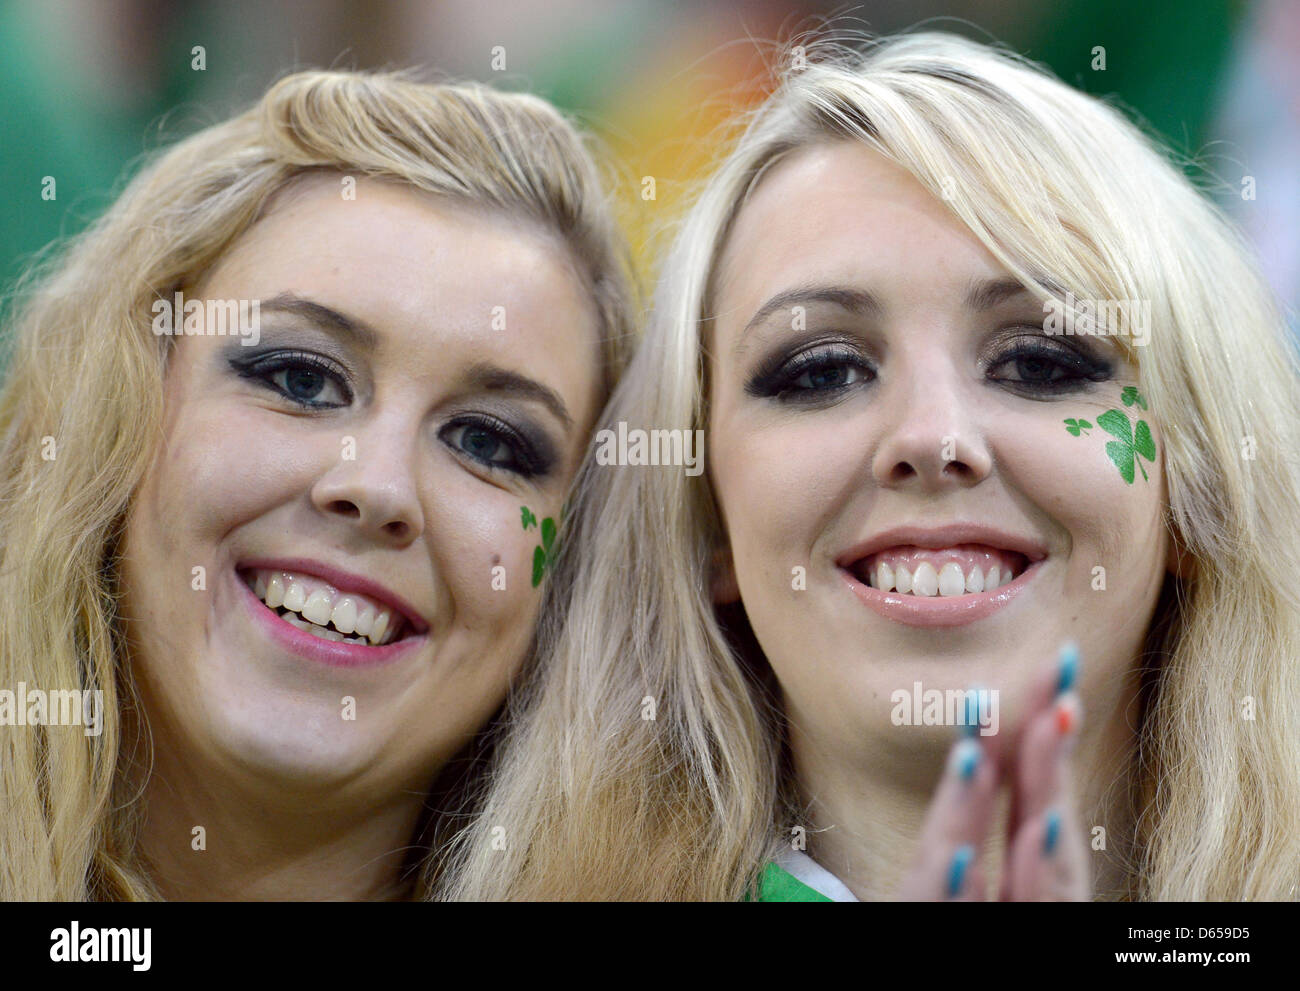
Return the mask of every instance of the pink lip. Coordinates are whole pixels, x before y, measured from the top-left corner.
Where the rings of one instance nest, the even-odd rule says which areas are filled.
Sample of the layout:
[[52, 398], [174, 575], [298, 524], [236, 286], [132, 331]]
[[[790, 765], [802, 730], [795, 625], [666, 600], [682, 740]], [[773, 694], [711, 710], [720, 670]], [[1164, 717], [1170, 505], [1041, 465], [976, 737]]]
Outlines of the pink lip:
[[852, 591], [862, 603], [886, 618], [908, 625], [922, 627], [949, 627], [962, 625], [984, 618], [1009, 604], [1024, 588], [1041, 567], [1041, 560], [1035, 562], [1010, 583], [991, 592], [945, 597], [941, 596], [923, 597], [891, 591], [885, 592], [862, 583], [847, 568], [841, 568], [841, 573]]
[[[324, 640], [297, 628], [281, 618], [264, 604], [240, 576], [235, 574], [235, 580], [240, 589], [254, 621], [263, 627], [271, 638], [286, 649], [315, 662], [338, 667], [376, 666], [396, 661], [426, 643], [423, 636], [408, 636], [391, 644], [379, 647]], [[257, 567], [280, 567], [280, 565], [257, 565]]]
[[414, 634], [421, 635], [428, 632], [428, 625], [417, 611], [404, 600], [384, 586], [362, 576], [352, 574], [324, 563], [306, 559], [289, 558], [279, 559], [260, 558], [239, 562], [236, 570], [253, 570], [257, 569], [278, 570], [312, 576], [322, 579], [340, 591], [359, 593], [387, 606], [403, 616]]

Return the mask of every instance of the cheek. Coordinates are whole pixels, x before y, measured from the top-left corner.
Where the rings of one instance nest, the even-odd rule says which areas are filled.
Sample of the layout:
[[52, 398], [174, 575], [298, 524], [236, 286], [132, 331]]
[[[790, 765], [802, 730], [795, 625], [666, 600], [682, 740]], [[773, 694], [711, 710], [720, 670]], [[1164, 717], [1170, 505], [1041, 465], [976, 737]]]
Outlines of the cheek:
[[739, 421], [723, 421], [711, 437], [713, 481], [721, 506], [742, 593], [755, 584], [785, 575], [782, 585], [788, 589], [791, 568], [801, 565], [808, 568], [814, 543], [843, 493], [853, 488], [862, 456], [860, 436], [851, 429], [813, 416], [764, 427], [746, 426]]
[[[1163, 526], [1164, 487], [1161, 438], [1153, 420], [1142, 411], [1115, 410], [1120, 404], [1073, 404], [1065, 402], [1056, 405], [1051, 416], [1018, 418], [999, 431], [999, 464], [1013, 490], [1025, 493], [1034, 504], [1066, 531], [1070, 556], [1070, 586], [1089, 590], [1104, 581], [1108, 589], [1146, 584], [1161, 574], [1167, 538]], [[1131, 437], [1138, 420], [1147, 424], [1152, 446], [1139, 445], [1156, 456], [1151, 461], [1125, 441], [1098, 427], [1098, 417], [1110, 411], [1126, 415]], [[1067, 428], [1066, 419], [1087, 421], [1076, 436]], [[1120, 425], [1112, 416], [1108, 422]]]
[[[463, 475], [438, 488], [427, 523], [436, 561], [455, 602], [454, 613], [460, 628], [499, 640], [526, 640], [530, 636], [541, 589], [532, 583], [537, 568], [539, 581], [545, 573], [545, 549], [542, 561], [535, 565], [536, 550], [543, 545], [543, 528], [550, 537], [550, 552], [557, 551], [558, 505], [553, 498], [516, 494], [489, 486], [471, 476]], [[524, 508], [528, 508], [529, 526], [524, 528]]]

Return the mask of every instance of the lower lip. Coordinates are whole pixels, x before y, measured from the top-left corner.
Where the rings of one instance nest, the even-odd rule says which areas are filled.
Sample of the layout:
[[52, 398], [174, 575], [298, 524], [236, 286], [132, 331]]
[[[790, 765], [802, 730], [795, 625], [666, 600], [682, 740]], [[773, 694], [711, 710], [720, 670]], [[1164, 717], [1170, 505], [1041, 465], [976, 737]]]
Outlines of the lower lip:
[[261, 601], [243, 579], [236, 572], [235, 579], [243, 591], [245, 600], [254, 621], [263, 627], [271, 638], [290, 652], [315, 662], [336, 667], [371, 667], [394, 662], [408, 655], [423, 643], [424, 636], [409, 636], [386, 646], [368, 646], [325, 640], [299, 629], [281, 618]]
[[863, 604], [886, 618], [907, 625], [921, 627], [949, 627], [963, 625], [987, 617], [1006, 606], [1019, 595], [1037, 573], [1042, 562], [1033, 563], [1013, 581], [991, 592], [966, 594], [959, 596], [943, 596], [923, 597], [891, 591], [885, 592], [862, 583], [846, 569], [840, 569], [851, 590]]

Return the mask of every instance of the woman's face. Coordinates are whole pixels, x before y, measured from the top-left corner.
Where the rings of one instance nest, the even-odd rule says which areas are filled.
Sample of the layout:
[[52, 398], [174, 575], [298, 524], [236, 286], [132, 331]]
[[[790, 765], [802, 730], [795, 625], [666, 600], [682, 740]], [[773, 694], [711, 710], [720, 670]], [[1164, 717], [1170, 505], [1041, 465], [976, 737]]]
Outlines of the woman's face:
[[[426, 789], [430, 778], [493, 714], [527, 649], [540, 595], [531, 578], [542, 520], [556, 518], [597, 410], [599, 356], [596, 317], [563, 243], [523, 221], [441, 199], [398, 184], [362, 179], [348, 200], [337, 175], [299, 180], [228, 252], [193, 296], [209, 300], [260, 300], [260, 340], [252, 347], [231, 336], [177, 337], [166, 374], [165, 437], [132, 507], [126, 532], [123, 579], [134, 665], [155, 736], [193, 770], [330, 791], [342, 801]], [[540, 522], [524, 530], [522, 506]]]
[[[1025, 678], [1070, 637], [1082, 647], [1084, 705], [1096, 714], [1120, 711], [1132, 686], [1129, 673], [1153, 615], [1170, 551], [1161, 516], [1166, 497], [1155, 412], [1124, 403], [1121, 391], [1138, 381], [1111, 337], [1047, 336], [1042, 302], [1017, 287], [982, 244], [909, 174], [860, 144], [846, 142], [806, 148], [770, 170], [738, 217], [720, 264], [713, 303], [709, 447], [711, 479], [725, 522], [731, 562], [718, 586], [721, 601], [738, 595], [782, 688], [793, 731], [828, 749], [878, 735], [870, 760], [908, 756], [925, 736], [946, 746], [952, 730], [896, 729], [898, 692], [923, 694], [907, 714], [914, 718], [928, 689], [962, 690], [977, 682], [999, 690], [1003, 721], [1013, 718]], [[1141, 457], [1132, 483], [1125, 481], [1107, 446], [1123, 461], [1122, 444], [1098, 424], [1145, 421], [1156, 449], [1154, 463]], [[996, 593], [978, 590], [995, 564], [1005, 585]], [[1090, 422], [1073, 436], [1065, 420]]]

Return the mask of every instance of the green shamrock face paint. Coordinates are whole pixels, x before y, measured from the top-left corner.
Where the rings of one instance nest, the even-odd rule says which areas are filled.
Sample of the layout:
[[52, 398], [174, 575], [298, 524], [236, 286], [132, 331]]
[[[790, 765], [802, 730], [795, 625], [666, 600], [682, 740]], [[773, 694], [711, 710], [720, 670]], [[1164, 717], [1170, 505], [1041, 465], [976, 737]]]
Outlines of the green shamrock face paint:
[[[540, 524], [541, 545], [535, 548], [533, 557], [532, 586], [536, 587], [540, 584], [545, 570], [554, 558], [554, 546], [557, 529], [555, 519], [546, 516]], [[521, 506], [521, 517], [523, 529], [527, 531], [530, 527], [538, 528], [538, 520], [528, 507]]]
[[[1156, 449], [1149, 425], [1146, 421], [1139, 419], [1133, 425], [1126, 413], [1118, 409], [1110, 409], [1097, 417], [1097, 426], [1117, 439], [1106, 443], [1106, 452], [1126, 483], [1133, 484], [1135, 476], [1135, 464], [1145, 481], [1150, 481], [1141, 459], [1155, 463]], [[1148, 410], [1146, 401], [1135, 387], [1130, 386], [1122, 389], [1121, 398], [1125, 407], [1135, 406], [1142, 410]], [[1093, 425], [1088, 420], [1069, 418], [1064, 421], [1067, 431], [1073, 436], [1087, 436]]]

